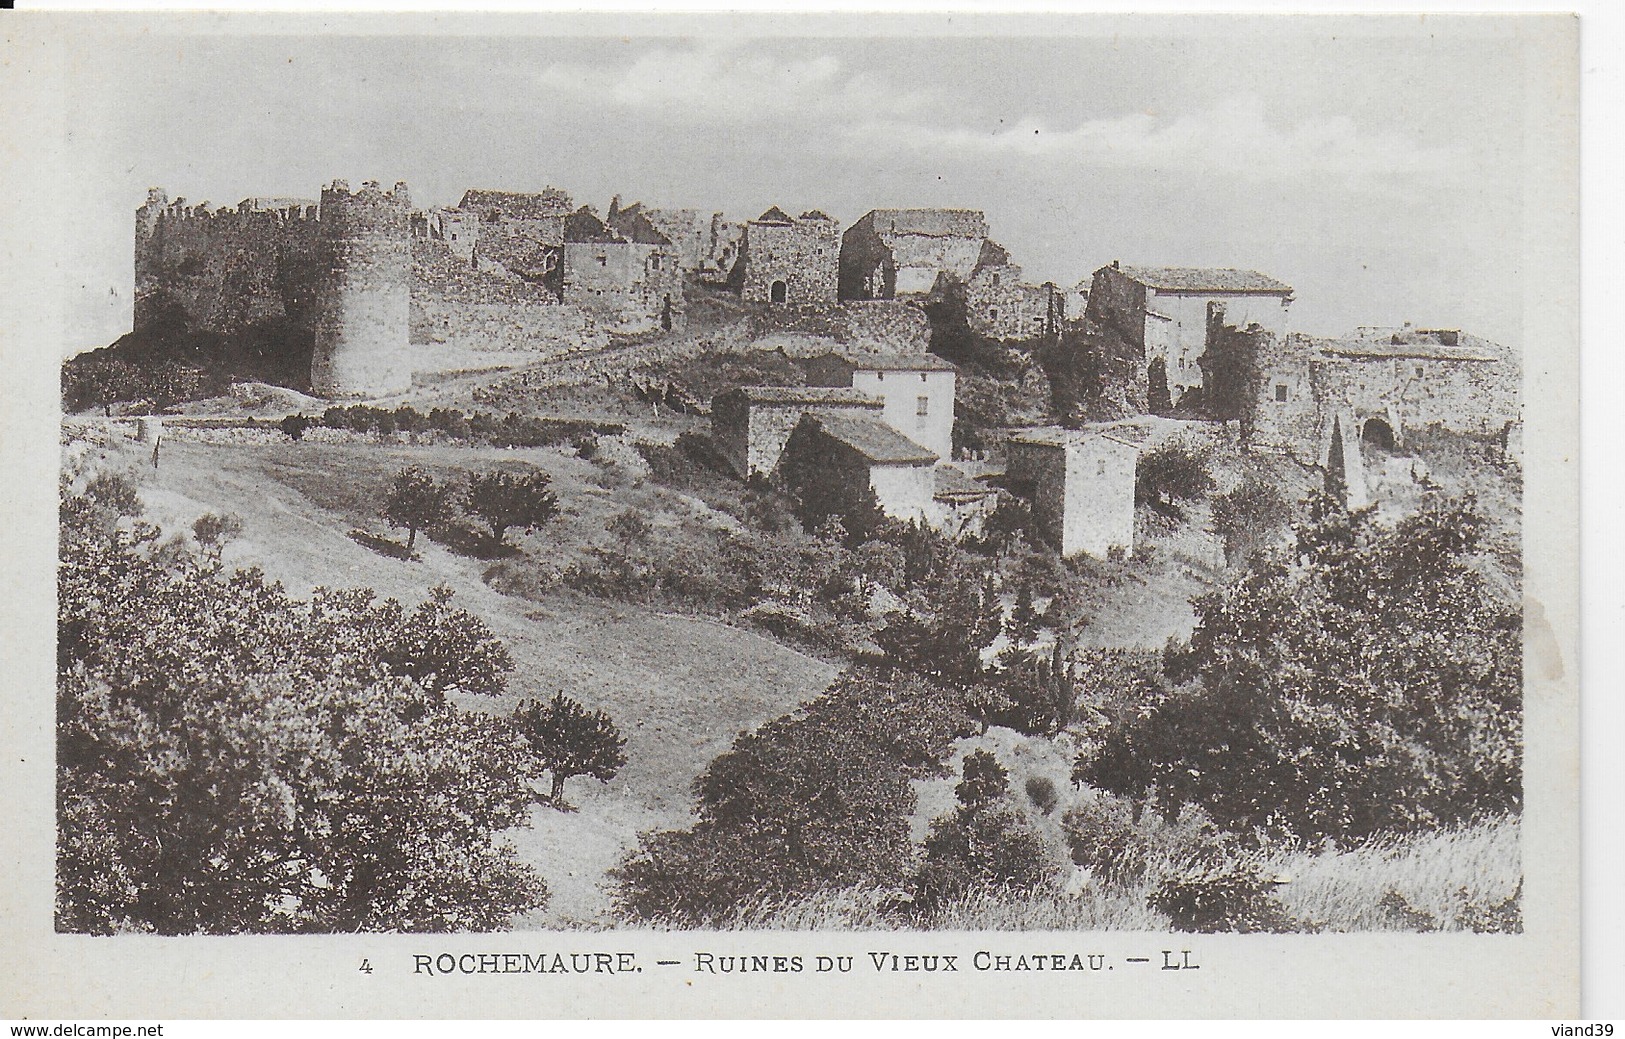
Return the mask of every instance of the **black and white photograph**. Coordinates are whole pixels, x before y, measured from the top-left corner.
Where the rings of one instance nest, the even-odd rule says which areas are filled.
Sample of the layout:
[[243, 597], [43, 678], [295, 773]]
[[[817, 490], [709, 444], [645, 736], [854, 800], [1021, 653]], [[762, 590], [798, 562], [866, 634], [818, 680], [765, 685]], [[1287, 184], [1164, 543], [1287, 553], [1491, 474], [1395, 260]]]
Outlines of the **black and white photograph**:
[[[1480, 979], [1486, 1012], [1538, 1018], [1577, 1004], [1573, 867], [1575, 718], [1575, 27], [1566, 17], [907, 18], [383, 21], [217, 16], [79, 24], [52, 42], [58, 73], [52, 326], [59, 339], [23, 342], [52, 389], [55, 684], [31, 693], [50, 728], [26, 732], [46, 783], [39, 941], [98, 955], [150, 938], [344, 940], [404, 984], [486, 968], [612, 987], [617, 971], [695, 988], [772, 973], [849, 972], [947, 971], [1078, 989], [1090, 973], [1174, 970], [1224, 942], [1470, 941], [1487, 956], [1544, 956], [1550, 977]], [[1225, 988], [1222, 961], [1188, 981]]]

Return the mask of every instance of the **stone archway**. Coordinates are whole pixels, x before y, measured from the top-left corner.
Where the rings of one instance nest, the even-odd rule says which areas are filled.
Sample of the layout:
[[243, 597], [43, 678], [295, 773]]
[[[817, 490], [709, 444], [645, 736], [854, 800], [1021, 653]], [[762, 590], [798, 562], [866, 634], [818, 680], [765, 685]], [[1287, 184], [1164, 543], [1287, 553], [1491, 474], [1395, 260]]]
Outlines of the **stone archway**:
[[787, 283], [782, 280], [776, 280], [771, 283], [770, 290], [770, 299], [773, 304], [784, 304], [787, 300]]
[[1397, 439], [1394, 430], [1383, 417], [1370, 417], [1361, 425], [1361, 439], [1362, 445], [1376, 448], [1388, 453], [1395, 452]]

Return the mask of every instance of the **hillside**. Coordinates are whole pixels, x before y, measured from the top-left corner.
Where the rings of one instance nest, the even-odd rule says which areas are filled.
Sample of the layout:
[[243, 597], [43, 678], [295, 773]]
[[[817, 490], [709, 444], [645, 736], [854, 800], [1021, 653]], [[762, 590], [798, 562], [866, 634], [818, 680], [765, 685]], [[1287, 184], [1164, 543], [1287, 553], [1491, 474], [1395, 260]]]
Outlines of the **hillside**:
[[605, 906], [597, 881], [642, 830], [688, 824], [692, 778], [741, 731], [791, 710], [827, 685], [831, 667], [754, 633], [711, 621], [660, 614], [633, 605], [608, 606], [562, 590], [542, 593], [534, 600], [501, 594], [484, 583], [489, 564], [420, 538], [420, 562], [404, 562], [372, 551], [345, 535], [353, 525], [385, 530], [371, 515], [378, 488], [404, 463], [460, 468], [486, 463], [539, 465], [551, 472], [569, 513], [562, 526], [524, 538], [527, 551], [546, 559], [552, 539], [567, 540], [604, 523], [609, 495], [584, 481], [585, 465], [554, 451], [505, 451], [475, 448], [360, 448], [313, 444], [227, 447], [177, 441], [165, 445], [158, 471], [144, 466], [145, 452], [133, 446], [112, 453], [136, 472], [151, 519], [175, 528], [208, 511], [235, 514], [243, 519], [243, 534], [225, 555], [228, 565], [258, 566], [300, 596], [316, 586], [368, 587], [412, 605], [441, 583], [455, 589], [457, 603], [484, 619], [508, 645], [517, 666], [497, 710], [563, 689], [589, 707], [606, 709], [626, 735], [628, 765], [611, 784], [578, 779], [566, 793], [578, 812], [536, 808], [531, 829], [514, 834], [516, 844], [554, 892], [547, 915], [520, 921], [520, 926], [601, 925]]

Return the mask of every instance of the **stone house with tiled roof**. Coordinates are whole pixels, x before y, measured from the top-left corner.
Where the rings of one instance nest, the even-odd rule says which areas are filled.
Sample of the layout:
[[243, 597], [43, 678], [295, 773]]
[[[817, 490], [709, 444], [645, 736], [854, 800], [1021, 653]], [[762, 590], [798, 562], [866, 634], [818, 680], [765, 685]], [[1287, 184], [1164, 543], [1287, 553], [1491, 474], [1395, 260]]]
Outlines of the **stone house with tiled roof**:
[[899, 432], [934, 452], [945, 461], [953, 457], [952, 436], [954, 422], [957, 369], [951, 362], [931, 353], [868, 355], [829, 352], [800, 362], [811, 386], [848, 387], [883, 401], [882, 418]]
[[1179, 403], [1182, 396], [1204, 385], [1200, 359], [1206, 350], [1210, 322], [1242, 330], [1254, 326], [1279, 335], [1286, 334], [1288, 309], [1293, 299], [1293, 287], [1260, 272], [1223, 268], [1154, 267], [1113, 264], [1095, 271], [1088, 296], [1088, 318], [1093, 326], [1129, 344], [1143, 359], [1148, 408], [1163, 413]]
[[1134, 544], [1135, 482], [1139, 450], [1136, 445], [1099, 429], [1074, 430], [1048, 427], [1013, 432], [1007, 443], [1007, 470], [1002, 481], [1009, 490], [1030, 502], [1035, 529], [1064, 557], [1086, 554], [1105, 559], [1114, 549], [1132, 555]]

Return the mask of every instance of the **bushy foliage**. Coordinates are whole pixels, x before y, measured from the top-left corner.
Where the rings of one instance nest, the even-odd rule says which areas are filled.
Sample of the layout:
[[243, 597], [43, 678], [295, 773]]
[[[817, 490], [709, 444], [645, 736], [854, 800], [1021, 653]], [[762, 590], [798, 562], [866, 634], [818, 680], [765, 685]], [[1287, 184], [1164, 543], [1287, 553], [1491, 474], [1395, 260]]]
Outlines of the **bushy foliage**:
[[630, 918], [699, 925], [719, 923], [746, 901], [858, 885], [892, 887], [904, 882], [913, 857], [908, 820], [916, 800], [909, 780], [938, 768], [954, 737], [963, 733], [966, 721], [952, 694], [897, 672], [849, 672], [797, 714], [781, 718], [737, 738], [732, 748], [709, 766], [696, 785], [699, 822], [689, 830], [644, 834], [640, 847], [612, 872], [619, 911]]
[[206, 559], [218, 562], [226, 545], [241, 534], [243, 527], [241, 518], [231, 514], [223, 515], [210, 512], [198, 517], [191, 526], [193, 537]]
[[1369, 511], [1349, 512], [1328, 496], [1310, 502], [1311, 520], [1298, 528], [1295, 562], [1266, 557], [1233, 584], [1194, 601], [1200, 623], [1189, 641], [1168, 654], [1166, 674], [1176, 691], [1135, 715], [1117, 720], [1096, 753], [1081, 761], [1076, 778], [1134, 798], [1154, 794], [1169, 815], [1185, 802], [1202, 805], [1223, 825], [1240, 833], [1261, 831], [1298, 839], [1356, 841], [1381, 831], [1427, 830], [1487, 813], [1514, 812], [1521, 806], [1521, 616], [1517, 604], [1500, 597], [1473, 563], [1483, 524], [1470, 499], [1433, 501], [1392, 528], [1378, 527]]
[[552, 774], [550, 798], [555, 805], [561, 804], [565, 782], [571, 777], [585, 775], [608, 783], [626, 763], [625, 740], [606, 712], [601, 710], [589, 711], [580, 703], [559, 691], [550, 701], [528, 701], [516, 707], [515, 716], [541, 766]]
[[1177, 930], [1207, 933], [1220, 932], [1286, 932], [1300, 930], [1301, 926], [1273, 895], [1274, 882], [1246, 861], [1220, 864], [1195, 865], [1165, 879], [1147, 900], [1151, 907], [1168, 914]]
[[1285, 528], [1293, 516], [1291, 506], [1273, 484], [1250, 473], [1237, 487], [1212, 499], [1213, 526], [1222, 539], [1227, 563], [1232, 565], [1248, 563], [1259, 550], [1268, 546]]
[[529, 531], [557, 517], [561, 511], [558, 498], [550, 488], [550, 477], [544, 472], [535, 470], [520, 474], [502, 470], [489, 470], [470, 475], [464, 497], [464, 504], [470, 514], [484, 520], [490, 529], [493, 542], [501, 544], [508, 529], [515, 527]]
[[1177, 502], [1203, 499], [1213, 490], [1214, 482], [1204, 453], [1180, 441], [1170, 441], [1140, 455], [1136, 472], [1136, 496], [1141, 503], [1151, 505], [1164, 511], [1177, 514]]
[[490, 668], [500, 644], [479, 660], [445, 655], [444, 622], [476, 623], [436, 602], [409, 614], [394, 601], [377, 604], [370, 592], [320, 593], [310, 601], [294, 600], [253, 570], [228, 575], [183, 556], [156, 561], [158, 529], [140, 524], [133, 532], [94, 521], [95, 505], [64, 510], [58, 604], [58, 823], [57, 926], [64, 931], [190, 933], [491, 929], [544, 902], [546, 887], [497, 835], [525, 822], [532, 799], [530, 751], [507, 719], [456, 710], [436, 694], [454, 683], [492, 693], [501, 687]]
[[575, 419], [534, 417], [512, 412], [499, 416], [484, 412], [467, 414], [456, 408], [434, 408], [425, 415], [407, 404], [387, 410], [364, 405], [336, 406], [326, 408], [320, 421], [323, 426], [360, 433], [374, 432], [385, 435], [398, 431], [417, 434], [436, 432], [452, 439], [482, 442], [501, 447], [548, 447], [568, 444], [578, 447], [582, 437], [624, 432], [623, 426]]
[[278, 422], [278, 429], [295, 442], [302, 440], [305, 432], [310, 426], [315, 424], [316, 420], [302, 414], [294, 413], [286, 416]]
[[406, 549], [409, 554], [413, 549], [417, 532], [441, 522], [450, 514], [453, 484], [436, 480], [433, 475], [421, 467], [410, 466], [400, 470], [393, 479], [380, 507], [381, 514], [391, 526], [406, 528], [409, 533]]
[[1032, 890], [1051, 880], [1053, 872], [1043, 839], [1008, 798], [1008, 773], [990, 752], [978, 751], [966, 756], [962, 766], [963, 779], [955, 789], [959, 804], [954, 812], [934, 820], [924, 843], [924, 860], [912, 883], [916, 908], [926, 912], [978, 889], [992, 888]]
[[1095, 792], [1062, 815], [1062, 827], [1075, 864], [1087, 866], [1095, 876], [1108, 883], [1127, 885], [1139, 884], [1155, 867], [1179, 867], [1226, 860], [1235, 856], [1236, 840], [1217, 828], [1200, 809], [1188, 809], [1174, 822], [1151, 813], [1142, 813], [1137, 805], [1109, 793]]
[[90, 478], [85, 489], [85, 498], [121, 516], [133, 516], [141, 514], [143, 508], [135, 483], [125, 474], [112, 471], [101, 471]]

